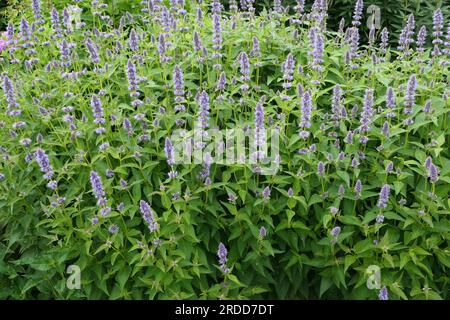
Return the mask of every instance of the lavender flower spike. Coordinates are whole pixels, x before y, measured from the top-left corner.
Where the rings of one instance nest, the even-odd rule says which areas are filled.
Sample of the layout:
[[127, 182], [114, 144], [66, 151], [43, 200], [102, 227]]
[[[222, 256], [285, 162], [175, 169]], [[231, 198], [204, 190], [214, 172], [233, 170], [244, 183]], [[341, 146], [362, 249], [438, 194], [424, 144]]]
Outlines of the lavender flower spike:
[[167, 160], [167, 162], [169, 166], [173, 166], [175, 163], [173, 146], [169, 138], [167, 137], [166, 136], [165, 143], [165, 148], [164, 148]]
[[361, 196], [362, 186], [361, 180], [358, 179], [355, 184], [354, 191], [357, 198], [359, 198]]
[[35, 154], [35, 158], [37, 162], [40, 167], [41, 172], [45, 173], [44, 178], [44, 179], [49, 180], [53, 177], [54, 173], [52, 168], [48, 157], [43, 149], [40, 148], [36, 150]]
[[138, 89], [138, 82], [136, 74], [136, 67], [132, 61], [130, 60], [128, 60], [127, 65], [127, 70], [126, 68], [127, 74], [127, 76], [129, 85], [128, 89], [131, 93], [129, 94], [134, 96], [134, 91], [135, 93]]
[[380, 300], [386, 300], [390, 299], [388, 297], [388, 292], [386, 287], [384, 286], [380, 291], [378, 296]]
[[255, 120], [255, 128], [254, 132], [255, 144], [258, 151], [256, 151], [256, 159], [262, 159], [265, 157], [266, 135], [266, 131], [264, 127], [264, 113], [263, 102], [265, 98], [264, 95], [256, 105], [254, 114]]
[[174, 89], [175, 101], [178, 103], [180, 103], [185, 99], [183, 98], [184, 94], [184, 79], [183, 74], [181, 68], [177, 65], [174, 67], [173, 76]]
[[312, 91], [308, 90], [304, 93], [301, 108], [301, 120], [299, 126], [302, 129], [299, 134], [301, 138], [305, 138], [305, 139], [309, 137], [309, 132], [304, 129], [306, 129], [311, 127], [312, 102], [311, 92]]
[[97, 172], [91, 170], [90, 175], [90, 180], [94, 195], [96, 197], [97, 201], [97, 205], [101, 206], [105, 206], [107, 202], [105, 195], [105, 193], [101, 179]]
[[283, 82], [283, 88], [288, 89], [292, 86], [293, 75], [295, 67], [295, 61], [294, 56], [290, 53], [289, 53], [283, 65], [283, 78], [285, 82], [284, 84]]
[[422, 26], [418, 33], [417, 38], [416, 45], [417, 43], [417, 52], [423, 52], [425, 51], [424, 47], [423, 47], [426, 41], [427, 34], [427, 30], [425, 26]]
[[129, 46], [132, 51], [138, 51], [139, 49], [139, 41], [138, 36], [135, 30], [133, 28], [130, 33], [129, 40]]
[[155, 219], [155, 217], [152, 211], [150, 206], [146, 201], [142, 200], [140, 202], [140, 208], [141, 214], [142, 214], [145, 221], [147, 222], [150, 232], [153, 232], [157, 230], [159, 226]]
[[412, 113], [412, 109], [415, 104], [415, 92], [417, 88], [417, 82], [416, 75], [414, 74], [412, 75], [411, 75], [407, 83], [405, 98], [404, 107], [404, 114], [408, 115]]
[[356, 27], [361, 25], [361, 24], [360, 20], [362, 19], [362, 15], [364, 7], [363, 0], [357, 0], [356, 4], [355, 5], [353, 18], [352, 25]]
[[227, 273], [230, 271], [229, 268], [226, 267], [227, 259], [228, 252], [225, 246], [222, 242], [220, 242], [218, 248], [217, 255], [219, 259], [220, 269], [221, 267], [222, 272]]
[[390, 187], [388, 184], [384, 184], [380, 192], [379, 198], [377, 206], [379, 207], [377, 208], [383, 209], [387, 207], [390, 191]]
[[104, 116], [104, 112], [102, 107], [101, 102], [97, 95], [94, 94], [91, 99], [91, 105], [95, 119], [94, 122], [96, 124], [104, 124], [105, 122]]

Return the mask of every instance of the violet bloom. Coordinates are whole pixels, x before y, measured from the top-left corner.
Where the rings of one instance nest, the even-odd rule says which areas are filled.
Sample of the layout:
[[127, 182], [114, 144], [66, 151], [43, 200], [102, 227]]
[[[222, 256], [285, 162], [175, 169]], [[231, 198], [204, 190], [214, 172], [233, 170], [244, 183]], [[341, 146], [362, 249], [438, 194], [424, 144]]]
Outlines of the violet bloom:
[[343, 197], [345, 193], [345, 189], [344, 185], [340, 184], [339, 188], [338, 189], [338, 195], [339, 197]]
[[49, 180], [53, 177], [54, 174], [53, 169], [50, 164], [49, 158], [48, 157], [43, 149], [39, 148], [38, 148], [35, 153], [35, 158], [40, 168], [41, 172], [45, 173], [44, 178], [44, 179]]
[[259, 231], [259, 234], [260, 238], [264, 238], [267, 234], [267, 231], [264, 226], [262, 226]]
[[229, 3], [229, 11], [234, 14], [237, 13], [238, 9], [237, 3], [236, 0], [230, 0]]
[[228, 252], [225, 246], [222, 242], [220, 242], [218, 248], [217, 255], [219, 259], [220, 269], [221, 267], [222, 272], [227, 273], [230, 271], [229, 268], [226, 267], [227, 259]]
[[13, 84], [7, 74], [5, 74], [3, 78], [3, 89], [7, 104], [7, 107], [6, 114], [10, 116], [17, 116], [21, 114], [21, 110], [18, 110], [19, 105], [16, 101], [16, 97]]
[[290, 187], [287, 192], [288, 196], [291, 197], [294, 195], [294, 191], [293, 191], [292, 187]]
[[386, 120], [383, 125], [381, 130], [383, 135], [387, 138], [388, 138], [390, 134], [390, 129], [389, 124]]
[[255, 109], [254, 118], [255, 127], [254, 132], [255, 146], [257, 150], [256, 153], [256, 159], [264, 159], [265, 155], [266, 137], [266, 131], [264, 125], [264, 110], [263, 106], [264, 96], [256, 105]]
[[360, 123], [359, 132], [362, 134], [366, 133], [370, 131], [370, 127], [373, 120], [374, 113], [373, 106], [374, 102], [373, 100], [374, 98], [373, 93], [374, 95], [374, 90], [369, 88], [370, 89], [366, 89], [363, 106], [362, 112], [360, 116]]
[[352, 25], [356, 27], [360, 26], [361, 24], [360, 19], [361, 21], [364, 7], [363, 0], [357, 0], [357, 1], [355, 5], [353, 18]]
[[90, 175], [90, 181], [93, 191], [94, 195], [97, 200], [97, 205], [100, 206], [106, 206], [107, 200], [105, 194], [105, 193], [101, 179], [97, 172], [91, 170]]
[[424, 47], [423, 47], [426, 41], [427, 31], [426, 27], [424, 26], [422, 26], [418, 33], [417, 38], [416, 45], [417, 43], [417, 52], [421, 52], [421, 53], [425, 51]]
[[302, 129], [299, 134], [301, 138], [308, 138], [309, 136], [309, 132], [305, 130], [311, 127], [312, 102], [311, 91], [307, 90], [304, 94], [303, 96], [301, 108], [301, 120], [299, 126]]
[[123, 123], [122, 125], [125, 130], [126, 130], [129, 135], [132, 135], [134, 133], [132, 125], [128, 118], [124, 118]]
[[[175, 99], [176, 103], [180, 103], [183, 102], [184, 98], [184, 79], [183, 74], [181, 69], [177, 64], [174, 68], [173, 75], [174, 91]], [[180, 108], [180, 106], [176, 106], [176, 108]]]
[[423, 109], [424, 114], [425, 113], [429, 113], [431, 112], [431, 108], [432, 104], [431, 100], [428, 100], [425, 105]]
[[250, 52], [250, 56], [253, 57], [261, 57], [260, 41], [259, 40], [257, 37], [253, 36], [252, 41], [253, 46], [252, 47], [252, 51]]
[[376, 223], [380, 224], [384, 222], [384, 217], [385, 219], [384, 215], [380, 214], [376, 216]]
[[60, 46], [61, 61], [61, 65], [64, 67], [70, 67], [71, 65], [70, 53], [69, 46], [66, 40], [64, 39], [63, 39]]
[[130, 31], [129, 42], [129, 46], [132, 51], [138, 51], [139, 49], [139, 41], [138, 36], [134, 28]]
[[169, 166], [173, 166], [175, 163], [174, 153], [173, 146], [169, 138], [167, 137], [166, 136], [165, 143], [165, 148], [164, 148], [167, 160], [167, 162]]
[[213, 54], [213, 58], [218, 58], [222, 57], [222, 53], [221, 55], [220, 51], [222, 48], [222, 41], [221, 24], [221, 20], [220, 15], [214, 13], [212, 17], [213, 21], [213, 48], [216, 52]]
[[196, 31], [194, 31], [193, 36], [193, 43], [194, 51], [199, 52], [201, 52], [203, 47], [200, 36], [199, 35]]
[[97, 64], [101, 61], [100, 60], [97, 47], [96, 46], [90, 38], [88, 38], [85, 44], [90, 56], [91, 61], [96, 64]]
[[294, 56], [290, 53], [289, 53], [282, 67], [284, 83], [283, 84], [283, 88], [287, 89], [291, 88], [292, 84], [294, 71], [295, 67], [295, 61]]
[[433, 34], [434, 39], [432, 42], [437, 48], [438, 46], [444, 42], [439, 37], [443, 36], [444, 20], [442, 12], [440, 8], [439, 8], [434, 12], [433, 17], [433, 31], [432, 36]]
[[158, 230], [159, 226], [152, 211], [150, 206], [146, 201], [142, 200], [140, 202], [140, 207], [141, 215], [142, 213], [144, 219], [148, 225], [150, 232], [154, 232]]
[[345, 143], [348, 144], [352, 144], [353, 142], [353, 132], [351, 131], [349, 131], [346, 136], [344, 140]]
[[211, 5], [211, 12], [215, 14], [220, 14], [222, 9], [222, 4], [221, 6], [220, 0], [213, 0], [212, 4]]
[[[199, 134], [201, 139], [206, 136], [207, 136], [207, 132], [205, 130], [209, 125], [208, 126], [209, 116], [209, 97], [206, 91], [202, 91], [202, 92], [199, 96], [198, 102], [199, 106], [198, 117], [197, 116], [196, 126], [197, 130], [198, 128], [198, 133], [197, 138]], [[204, 144], [200, 141], [197, 147], [202, 148], [203, 148]]]
[[412, 75], [411, 75], [407, 83], [406, 90], [404, 106], [404, 114], [408, 115], [412, 114], [412, 109], [415, 104], [415, 94], [417, 87], [417, 82], [416, 75], [414, 74]]
[[387, 205], [389, 198], [390, 191], [390, 187], [388, 184], [384, 184], [380, 192], [379, 196], [378, 205], [377, 203], [378, 208], [383, 209], [387, 207]]
[[34, 16], [36, 23], [40, 24], [41, 23], [43, 22], [42, 17], [41, 9], [41, 5], [40, 0], [32, 0], [32, 8]]
[[268, 200], [270, 197], [271, 191], [269, 187], [270, 186], [266, 186], [263, 190], [262, 195], [264, 199], [264, 200]]
[[395, 95], [394, 91], [392, 87], [388, 87], [386, 95], [386, 107], [390, 109], [394, 109], [396, 105], [395, 99]]
[[399, 37], [398, 48], [398, 50], [403, 51], [405, 55], [409, 55], [411, 54], [410, 45], [414, 43], [413, 37], [415, 33], [414, 31], [415, 27], [415, 22], [414, 15], [412, 14], [408, 16], [408, 19], [406, 24]]
[[389, 161], [386, 166], [386, 172], [388, 173], [392, 173], [394, 168], [394, 165], [392, 161]]
[[226, 82], [226, 75], [224, 71], [222, 71], [219, 77], [216, 88], [217, 91], [221, 91], [225, 90]]
[[431, 163], [428, 169], [428, 177], [431, 183], [436, 183], [438, 181], [439, 177], [439, 169], [432, 163]]
[[158, 38], [158, 52], [160, 56], [160, 63], [168, 62], [170, 60], [166, 55], [167, 46], [166, 43], [164, 34], [160, 34]]
[[332, 237], [337, 238], [339, 235], [341, 231], [341, 228], [339, 226], [335, 226], [331, 231], [331, 233], [330, 231]]
[[355, 184], [354, 191], [357, 198], [359, 198], [361, 196], [362, 186], [361, 180], [358, 179]]
[[379, 298], [379, 300], [387, 300], [389, 299], [388, 295], [388, 291], [385, 285], [380, 291], [378, 296]]
[[333, 94], [332, 99], [331, 110], [333, 114], [332, 118], [335, 122], [335, 126], [338, 126], [338, 122], [341, 117], [342, 113], [342, 90], [339, 84], [336, 84], [334, 88], [333, 89]]
[[381, 39], [380, 48], [381, 48], [383, 53], [386, 54], [388, 46], [389, 46], [389, 32], [387, 28], [386, 27], [382, 29], [381, 35]]
[[119, 228], [116, 224], [112, 224], [108, 229], [108, 232], [111, 234], [117, 234], [119, 232]]
[[92, 98], [91, 99], [91, 105], [94, 116], [95, 117], [94, 122], [96, 124], [104, 124], [105, 122], [104, 116], [104, 112], [102, 107], [101, 102], [97, 95], [93, 94]]
[[250, 81], [250, 65], [248, 57], [246, 53], [245, 52], [241, 52], [239, 56], [240, 69], [241, 75], [241, 79], [244, 83], [240, 88], [244, 91], [247, 91], [249, 88], [248, 84], [244, 82], [246, 82]]
[[50, 15], [51, 16], [52, 28], [55, 33], [58, 37], [61, 37], [61, 31], [62, 33], [61, 26], [60, 17], [58, 12], [55, 7], [53, 7]]
[[323, 70], [323, 68], [321, 65], [323, 62], [324, 44], [324, 40], [322, 35], [319, 30], [315, 27], [313, 27], [310, 31], [309, 35], [310, 45], [310, 50], [309, 55], [313, 58], [310, 62], [312, 69], [319, 72]]
[[135, 95], [134, 93], [139, 90], [138, 86], [138, 82], [136, 74], [136, 67], [134, 63], [130, 60], [128, 60], [126, 69], [127, 77], [129, 85], [128, 89], [131, 93], [130, 92], [130, 96], [134, 97]]
[[323, 176], [325, 172], [325, 166], [323, 162], [321, 161], [319, 161], [317, 168], [317, 172], [318, 176]]

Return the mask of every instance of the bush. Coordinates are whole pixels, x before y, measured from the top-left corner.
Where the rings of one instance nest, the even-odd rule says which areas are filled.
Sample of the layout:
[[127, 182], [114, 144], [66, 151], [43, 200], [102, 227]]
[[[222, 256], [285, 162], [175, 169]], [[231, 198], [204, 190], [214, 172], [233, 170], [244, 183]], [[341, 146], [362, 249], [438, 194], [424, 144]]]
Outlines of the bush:
[[[28, 7], [23, 19], [7, 37], [2, 55], [2, 94], [0, 185], [0, 298], [142, 299], [288, 299], [385, 299], [448, 299], [450, 220], [449, 97], [449, 43], [436, 44], [441, 52], [409, 43], [402, 48], [380, 48], [379, 41], [358, 47], [356, 29], [347, 24], [347, 34], [326, 30], [325, 11], [318, 9], [302, 17], [265, 10], [258, 15], [225, 11], [212, 15], [207, 1], [199, 5], [190, 1], [183, 7], [165, 11], [157, 2], [153, 12], [145, 6], [134, 8], [119, 21], [109, 18], [118, 7], [82, 4], [82, 20], [66, 20], [77, 14], [42, 8], [42, 18]], [[196, 163], [178, 163], [174, 153], [191, 140], [177, 140], [174, 134], [183, 129], [201, 136], [207, 128], [244, 130], [248, 136], [279, 136], [279, 157], [271, 158], [272, 167], [279, 163], [277, 174], [265, 174], [267, 165], [260, 162], [240, 161], [219, 164], [206, 158]], [[66, 288], [70, 264], [80, 267], [82, 285], [78, 291]], [[381, 270], [381, 285], [368, 289], [368, 270]], [[214, 132], [210, 131], [203, 144], [193, 144], [194, 151], [206, 150]], [[258, 146], [268, 145], [272, 155], [277, 146], [276, 140], [258, 140]], [[203, 18], [198, 22], [197, 8], [202, 8]], [[262, 153], [246, 153], [253, 159]], [[34, 30], [28, 25], [37, 20]]]

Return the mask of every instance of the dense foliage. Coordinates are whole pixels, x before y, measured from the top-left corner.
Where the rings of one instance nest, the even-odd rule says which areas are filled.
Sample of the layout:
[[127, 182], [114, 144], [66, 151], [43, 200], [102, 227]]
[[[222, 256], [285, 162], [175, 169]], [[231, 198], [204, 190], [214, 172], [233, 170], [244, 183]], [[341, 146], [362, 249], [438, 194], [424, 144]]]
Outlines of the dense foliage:
[[[367, 45], [359, 45], [365, 35], [357, 28], [364, 23], [364, 2], [358, 0], [351, 19], [337, 31], [327, 31], [327, 11], [322, 0], [315, 1], [311, 9], [284, 12], [281, 1], [255, 15], [251, 0], [223, 7], [219, 1], [143, 1], [130, 12], [117, 14], [118, 7], [97, 1], [72, 1], [78, 6], [58, 10], [48, 1], [32, 1], [18, 21], [12, 20], [1, 43], [0, 186], [0, 298], [217, 299], [244, 298], [307, 299], [449, 299], [450, 237], [450, 180], [449, 119], [450, 31], [439, 9], [434, 12], [434, 25], [426, 30], [410, 15], [396, 46], [388, 46], [388, 30], [368, 34]], [[205, 160], [203, 164], [176, 164], [172, 133], [178, 129], [243, 128], [248, 132], [279, 132], [280, 140], [277, 174], [260, 174], [261, 167], [248, 163], [220, 164]], [[81, 271], [81, 289], [69, 289], [66, 285], [69, 265], [78, 265]], [[374, 289], [367, 286], [369, 266], [381, 269], [381, 285]]]

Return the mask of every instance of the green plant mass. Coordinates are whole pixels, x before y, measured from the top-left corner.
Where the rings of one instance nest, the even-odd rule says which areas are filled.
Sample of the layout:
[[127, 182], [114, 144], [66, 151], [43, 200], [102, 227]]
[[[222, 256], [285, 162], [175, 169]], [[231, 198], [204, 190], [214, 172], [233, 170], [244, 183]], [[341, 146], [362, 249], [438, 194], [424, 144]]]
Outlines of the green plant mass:
[[[449, 283], [450, 255], [450, 28], [448, 6], [439, 2], [412, 7], [412, 1], [371, 1], [271, 1], [264, 6], [258, 1], [119, 1], [32, 1], [10, 2], [6, 27], [0, 38], [0, 299], [450, 299]], [[401, 18], [387, 11], [403, 6]]]

